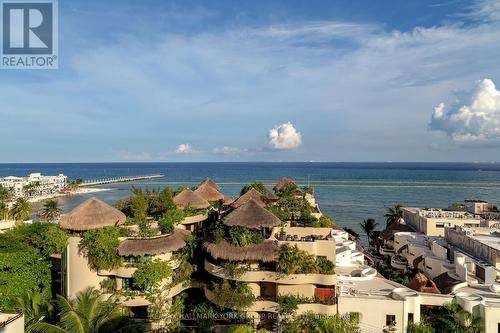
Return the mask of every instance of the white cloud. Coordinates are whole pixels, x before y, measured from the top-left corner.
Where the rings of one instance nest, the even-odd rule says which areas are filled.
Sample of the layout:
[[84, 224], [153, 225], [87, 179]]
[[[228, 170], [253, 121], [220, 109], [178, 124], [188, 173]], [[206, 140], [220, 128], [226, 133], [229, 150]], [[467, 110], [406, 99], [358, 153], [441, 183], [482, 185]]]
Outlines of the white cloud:
[[473, 90], [461, 93], [456, 95], [456, 99], [447, 109], [445, 103], [441, 103], [435, 107], [430, 125], [431, 129], [445, 132], [456, 141], [493, 141], [500, 140], [500, 91], [497, 90], [493, 81], [489, 79], [484, 79], [477, 82], [476, 86]]
[[291, 122], [287, 122], [275, 127], [270, 130], [268, 135], [269, 141], [270, 146], [276, 149], [293, 149], [299, 147], [302, 143], [302, 137], [301, 133], [296, 130]]
[[237, 147], [227, 146], [223, 146], [222, 148], [218, 148], [218, 147], [213, 149], [213, 153], [218, 154], [234, 154], [239, 153], [244, 151], [248, 151], [246, 149], [242, 149]]
[[176, 153], [185, 154], [190, 153], [194, 153], [198, 151], [194, 149], [188, 144], [186, 143], [182, 143], [184, 144], [180, 144], [175, 151]]

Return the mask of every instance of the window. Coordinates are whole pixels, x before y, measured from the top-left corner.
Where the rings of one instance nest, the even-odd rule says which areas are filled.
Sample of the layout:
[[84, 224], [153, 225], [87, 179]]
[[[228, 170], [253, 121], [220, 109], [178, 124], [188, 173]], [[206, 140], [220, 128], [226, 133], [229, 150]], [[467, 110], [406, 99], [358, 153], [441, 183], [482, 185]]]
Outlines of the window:
[[439, 228], [444, 228], [444, 223], [436, 223], [436, 227]]
[[386, 326], [391, 326], [395, 324], [396, 316], [394, 315], [386, 315]]
[[408, 313], [408, 323], [413, 323], [414, 321], [414, 314], [412, 313]]
[[123, 278], [122, 281], [122, 289], [127, 290], [132, 289], [133, 283], [133, 279], [131, 278]]

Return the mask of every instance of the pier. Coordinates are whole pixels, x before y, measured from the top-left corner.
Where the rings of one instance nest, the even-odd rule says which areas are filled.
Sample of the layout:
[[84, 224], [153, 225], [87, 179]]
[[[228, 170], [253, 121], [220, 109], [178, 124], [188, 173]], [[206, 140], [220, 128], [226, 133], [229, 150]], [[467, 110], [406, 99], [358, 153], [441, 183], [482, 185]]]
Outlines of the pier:
[[86, 186], [91, 186], [107, 184], [120, 183], [129, 182], [131, 181], [142, 180], [160, 178], [164, 176], [165, 175], [158, 174], [154, 174], [156, 175], [147, 175], [128, 177], [120, 177], [108, 178], [100, 179], [88, 180], [84, 180], [79, 186], [83, 187]]

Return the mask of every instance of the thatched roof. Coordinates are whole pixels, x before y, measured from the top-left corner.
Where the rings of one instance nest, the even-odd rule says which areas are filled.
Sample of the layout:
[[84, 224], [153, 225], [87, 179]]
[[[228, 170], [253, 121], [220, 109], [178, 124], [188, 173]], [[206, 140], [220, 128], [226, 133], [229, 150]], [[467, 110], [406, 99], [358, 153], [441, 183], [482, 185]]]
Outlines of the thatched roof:
[[277, 201], [279, 199], [277, 195], [273, 192], [269, 192], [266, 198], [269, 201]]
[[394, 240], [394, 234], [398, 232], [409, 232], [413, 231], [410, 227], [399, 220], [391, 224], [384, 230], [380, 233], [379, 238], [386, 241], [389, 240]]
[[250, 199], [254, 199], [261, 207], [267, 206], [265, 201], [266, 197], [254, 188], [252, 188], [249, 190], [233, 202], [231, 205], [233, 208], [237, 208], [249, 201]]
[[230, 205], [234, 202], [234, 198], [226, 195], [224, 195], [223, 204], [226, 205]]
[[201, 209], [209, 207], [209, 202], [199, 195], [190, 190], [191, 189], [186, 189], [174, 196], [173, 201], [178, 207], [185, 208], [189, 206], [195, 209]]
[[429, 279], [423, 274], [419, 272], [414, 277], [410, 282], [408, 285], [408, 287], [419, 292], [428, 293], [441, 294], [440, 290], [436, 287], [436, 285], [433, 281]]
[[224, 195], [208, 183], [207, 183], [200, 185], [194, 192], [203, 198], [208, 201], [215, 201], [224, 200]]
[[263, 227], [270, 227], [280, 225], [281, 222], [279, 218], [266, 209], [260, 206], [258, 202], [251, 197], [247, 202], [243, 204], [234, 210], [225, 217], [223, 219], [223, 223], [228, 226], [239, 226], [249, 228], [253, 228], [257, 229]]
[[214, 188], [215, 190], [219, 191], [220, 189], [219, 185], [216, 183], [210, 178], [207, 178], [200, 182], [201, 183], [197, 186], [199, 187], [203, 185], [207, 185]]
[[273, 262], [279, 249], [277, 242], [270, 240], [266, 240], [259, 244], [254, 244], [246, 246], [236, 246], [224, 240], [218, 243], [213, 243], [205, 242], [203, 245], [203, 249], [215, 259], [220, 259], [234, 261], [238, 261], [255, 260], [265, 262]]
[[110, 226], [115, 226], [124, 224], [126, 217], [122, 212], [117, 209], [94, 197], [92, 197], [75, 208], [67, 214], [64, 214], [59, 222], [60, 228], [77, 231], [81, 231]]
[[289, 185], [294, 185], [296, 186], [295, 182], [291, 179], [290, 178], [282, 177], [278, 183], [273, 187], [274, 191], [275, 191], [279, 192], [284, 186]]
[[129, 239], [122, 241], [118, 248], [118, 254], [121, 256], [133, 256], [156, 255], [172, 252], [182, 248], [186, 245], [185, 240], [188, 235], [190, 235], [190, 232], [186, 230], [176, 229], [174, 233], [170, 235], [164, 235], [156, 237]]
[[453, 277], [449, 276], [448, 272], [445, 272], [435, 277], [434, 278], [433, 280], [437, 288], [444, 294], [448, 294], [452, 292], [455, 285], [462, 283], [462, 281], [454, 279]]

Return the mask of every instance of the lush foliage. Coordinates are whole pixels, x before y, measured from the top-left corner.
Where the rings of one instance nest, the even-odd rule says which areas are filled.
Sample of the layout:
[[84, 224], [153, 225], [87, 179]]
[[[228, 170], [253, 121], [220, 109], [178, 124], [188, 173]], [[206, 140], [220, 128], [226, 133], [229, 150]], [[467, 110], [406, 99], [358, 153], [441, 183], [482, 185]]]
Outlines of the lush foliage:
[[406, 332], [409, 333], [435, 333], [435, 329], [427, 323], [423, 321], [422, 321], [418, 323], [410, 323], [408, 324]]
[[12, 206], [9, 213], [13, 218], [19, 221], [23, 221], [29, 219], [31, 215], [32, 205], [26, 199], [22, 198], [18, 198], [14, 204]]
[[39, 291], [43, 294], [41, 296], [46, 303], [50, 297], [50, 286], [51, 282], [50, 267], [49, 263], [37, 250], [13, 237], [8, 233], [0, 236], [0, 311], [15, 311], [18, 307], [18, 299], [24, 296], [30, 292]]
[[319, 221], [314, 221], [312, 226], [315, 227], [327, 228], [331, 228], [333, 225], [333, 220], [331, 217], [324, 215], [317, 220]]
[[59, 321], [56, 325], [44, 322], [35, 323], [29, 326], [27, 331], [31, 333], [50, 333], [54, 332], [61, 333], [101, 333], [124, 332], [139, 332], [144, 331], [143, 327], [138, 325], [133, 325], [130, 320], [122, 315], [122, 306], [114, 299], [103, 300], [99, 292], [91, 287], [78, 294], [74, 304], [58, 294], [56, 303], [59, 315]]
[[57, 200], [52, 200], [52, 199], [46, 201], [40, 213], [40, 215], [45, 221], [52, 222], [54, 221], [62, 214], [63, 210], [61, 209]]
[[311, 312], [305, 314], [293, 319], [287, 319], [282, 322], [282, 331], [289, 333], [300, 333], [304, 332], [325, 333], [329, 333], [333, 332], [338, 333], [358, 333], [362, 331], [358, 328], [359, 320], [359, 315], [354, 313], [342, 315], [328, 316], [319, 316]]
[[16, 242], [22, 242], [29, 245], [33, 248], [38, 250], [41, 254], [47, 257], [55, 253], [62, 253], [67, 245], [67, 236], [64, 230], [61, 229], [58, 225], [50, 223], [35, 223], [31, 224], [24, 224], [8, 232], [8, 237], [14, 237]]
[[252, 305], [255, 299], [255, 298], [250, 288], [246, 283], [237, 281], [224, 281], [219, 284], [213, 284], [212, 289], [214, 296], [214, 302], [222, 307], [233, 309], [243, 309], [248, 307]]
[[301, 298], [295, 295], [287, 295], [283, 296], [280, 296], [276, 299], [280, 307], [280, 312], [284, 314], [290, 314], [294, 313], [297, 309], [299, 304], [301, 304]]
[[377, 266], [376, 268], [378, 272], [386, 278], [404, 285], [408, 285], [415, 274], [411, 271], [403, 272], [393, 268], [390, 266], [390, 262], [386, 264], [382, 264]]
[[171, 276], [173, 272], [168, 262], [159, 260], [155, 260], [153, 261], [149, 261], [143, 262], [138, 264], [137, 269], [134, 273], [134, 286], [144, 291], [153, 289], [157, 287], [162, 280]]
[[316, 260], [316, 264], [318, 268], [319, 273], [322, 274], [335, 274], [335, 266], [333, 262], [325, 258], [321, 257], [317, 257]]
[[323, 258], [315, 258], [314, 255], [308, 253], [302, 250], [298, 249], [297, 245], [283, 244], [280, 248], [277, 260], [277, 271], [286, 274], [308, 274], [322, 272], [319, 270], [323, 270], [324, 274], [334, 274], [334, 268], [333, 263]]
[[117, 249], [119, 245], [119, 240], [120, 232], [119, 228], [113, 227], [102, 228], [96, 229], [85, 232], [80, 242], [80, 247], [85, 250], [90, 264], [94, 269], [110, 269], [119, 267], [121, 263], [121, 259], [117, 252]]
[[239, 277], [246, 272], [246, 268], [239, 266], [241, 265], [237, 262], [228, 261], [221, 264], [221, 267], [223, 267], [226, 274], [231, 278], [237, 278]]
[[269, 333], [271, 332], [265, 329], [255, 329], [250, 325], [239, 325], [237, 326], [231, 327], [228, 331], [228, 333]]
[[26, 327], [50, 317], [52, 313], [54, 308], [52, 303], [47, 301], [47, 295], [36, 290], [32, 290], [34, 291], [29, 291], [17, 299], [18, 307], [23, 312]]
[[145, 189], [132, 187], [132, 195], [131, 197], [119, 200], [115, 203], [115, 207], [128, 216], [134, 216], [139, 222], [144, 219], [144, 216], [150, 216], [156, 219], [161, 218], [168, 211], [175, 208], [175, 204], [173, 202], [173, 192], [170, 188], [166, 187], [162, 189]]
[[244, 194], [253, 188], [262, 194], [267, 196], [269, 193], [269, 192], [266, 187], [262, 182], [258, 181], [257, 182], [247, 185], [242, 188], [240, 192], [240, 196]]
[[177, 208], [173, 208], [173, 209], [168, 210], [159, 221], [158, 223], [162, 233], [167, 234], [172, 233], [174, 230], [174, 226], [180, 223], [185, 217], [185, 213], [181, 210]]
[[[455, 303], [451, 303], [437, 311], [431, 311], [425, 319], [429, 326], [434, 328], [436, 332], [477, 333], [483, 332], [484, 328], [480, 317], [473, 315], [465, 310], [459, 305]], [[427, 331], [431, 333], [435, 331]], [[427, 332], [426, 330], [421, 332]]]
[[0, 202], [4, 203], [12, 199], [13, 195], [12, 190], [11, 190], [0, 185]]
[[262, 243], [265, 239], [261, 232], [241, 227], [228, 227], [228, 233], [229, 239], [232, 244], [239, 246], [244, 246], [252, 244], [257, 244]]

